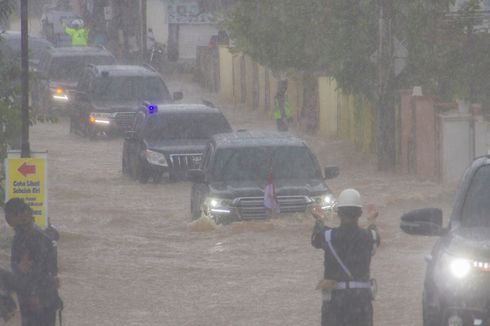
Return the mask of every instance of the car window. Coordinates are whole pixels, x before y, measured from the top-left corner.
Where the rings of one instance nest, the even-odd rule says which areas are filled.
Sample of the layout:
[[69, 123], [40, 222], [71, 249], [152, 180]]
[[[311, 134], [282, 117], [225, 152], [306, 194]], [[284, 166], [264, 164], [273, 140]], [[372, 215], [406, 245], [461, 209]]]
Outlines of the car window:
[[265, 180], [271, 171], [275, 179], [308, 179], [321, 177], [318, 165], [307, 148], [302, 146], [290, 146], [268, 147], [244, 147], [219, 149], [216, 153], [212, 173], [212, 179], [218, 181], [241, 180]]
[[182, 113], [176, 113], [162, 114], [148, 119], [148, 122], [145, 129], [145, 138], [155, 140], [198, 139], [208, 139], [216, 134], [230, 132], [231, 128], [222, 113], [208, 113], [184, 112]]
[[490, 188], [490, 165], [485, 165], [478, 169], [474, 175], [466, 194], [462, 212], [461, 221], [462, 225], [466, 227], [490, 227], [490, 202], [489, 198]]
[[160, 78], [156, 77], [137, 77], [120, 76], [122, 77], [102, 77], [97, 79], [95, 90], [95, 98], [99, 100], [114, 101], [141, 101], [145, 100], [148, 101], [163, 102], [172, 100], [170, 94], [167, 88]]
[[103, 65], [112, 64], [114, 61], [114, 57], [106, 55], [92, 56], [82, 56], [77, 56], [57, 57], [53, 58], [49, 68], [49, 77], [54, 80], [73, 81], [77, 81], [84, 67], [89, 64]]

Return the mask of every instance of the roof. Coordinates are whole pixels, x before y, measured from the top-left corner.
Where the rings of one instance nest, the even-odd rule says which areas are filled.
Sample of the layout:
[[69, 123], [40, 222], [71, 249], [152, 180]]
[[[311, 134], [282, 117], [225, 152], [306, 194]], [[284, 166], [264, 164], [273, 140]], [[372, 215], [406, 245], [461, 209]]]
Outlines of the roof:
[[62, 47], [58, 48], [53, 48], [49, 49], [49, 51], [54, 57], [59, 56], [73, 56], [94, 55], [107, 55], [112, 56], [112, 55], [109, 51], [104, 48], [92, 47]]
[[219, 109], [204, 105], [205, 104], [170, 104], [157, 104], [158, 110], [158, 115], [167, 113], [216, 113], [222, 113]]
[[91, 65], [92, 69], [95, 69], [97, 74], [99, 75], [106, 71], [111, 76], [125, 76], [123, 77], [130, 76], [160, 76], [157, 72], [152, 70], [148, 67], [136, 65]]
[[232, 133], [220, 134], [213, 136], [213, 140], [217, 147], [239, 147], [284, 146], [305, 146], [305, 142], [298, 137], [286, 132], [264, 131], [239, 131]]

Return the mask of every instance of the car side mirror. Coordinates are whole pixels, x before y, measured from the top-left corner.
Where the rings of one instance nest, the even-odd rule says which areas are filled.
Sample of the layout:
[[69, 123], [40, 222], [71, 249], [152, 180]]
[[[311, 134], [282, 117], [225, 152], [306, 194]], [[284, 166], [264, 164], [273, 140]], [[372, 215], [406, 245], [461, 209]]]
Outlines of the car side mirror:
[[136, 135], [135, 131], [131, 130], [130, 131], [126, 131], [125, 134], [125, 140], [132, 140], [136, 139]]
[[173, 100], [175, 101], [179, 101], [183, 99], [184, 97], [183, 92], [179, 91], [178, 92], [174, 92], [173, 95]]
[[326, 180], [331, 179], [333, 179], [339, 176], [339, 167], [335, 166], [328, 166], [330, 167], [325, 167], [324, 172], [324, 177]]
[[187, 171], [190, 179], [193, 183], [204, 183], [205, 181], [205, 175], [203, 170], [197, 169], [192, 169]]
[[441, 209], [435, 208], [425, 208], [411, 211], [405, 214], [401, 218], [401, 222], [400, 227], [405, 233], [413, 235], [432, 236], [439, 236], [443, 235], [447, 231], [442, 227], [443, 219], [443, 214]]

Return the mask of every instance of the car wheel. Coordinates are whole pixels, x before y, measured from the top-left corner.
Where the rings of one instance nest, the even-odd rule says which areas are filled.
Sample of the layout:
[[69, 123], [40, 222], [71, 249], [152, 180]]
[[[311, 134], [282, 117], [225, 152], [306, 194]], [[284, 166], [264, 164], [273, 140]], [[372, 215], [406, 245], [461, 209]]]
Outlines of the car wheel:
[[163, 178], [163, 172], [155, 172], [152, 177], [153, 183], [157, 184], [161, 183], [161, 182]]
[[198, 219], [202, 217], [202, 212], [199, 203], [196, 203], [196, 200], [192, 198], [193, 196], [191, 198], [191, 217], [193, 221]]
[[123, 175], [127, 175], [129, 174], [129, 170], [126, 160], [123, 155], [122, 162], [122, 171]]
[[138, 181], [143, 184], [147, 183], [150, 177], [150, 175], [148, 171], [145, 168], [142, 163], [138, 161], [136, 164], [136, 167], [135, 176]]
[[426, 302], [425, 298], [425, 294], [424, 293], [423, 306], [423, 314], [422, 312], [423, 318], [423, 326], [440, 326], [441, 324], [441, 318], [439, 312], [436, 308], [432, 307], [429, 306]]

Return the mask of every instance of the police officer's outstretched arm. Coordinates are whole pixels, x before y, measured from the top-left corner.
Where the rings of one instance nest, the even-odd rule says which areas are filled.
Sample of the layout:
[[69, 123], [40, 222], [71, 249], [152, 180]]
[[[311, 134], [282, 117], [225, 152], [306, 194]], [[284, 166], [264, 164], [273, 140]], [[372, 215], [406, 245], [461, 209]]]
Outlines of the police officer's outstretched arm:
[[314, 217], [316, 221], [313, 230], [311, 238], [311, 242], [312, 246], [318, 249], [322, 249], [324, 248], [325, 240], [325, 230], [327, 229], [323, 222], [322, 218], [324, 218], [324, 214], [322, 210], [318, 207], [313, 207], [311, 211], [312, 216]]
[[379, 212], [375, 205], [371, 204], [370, 203], [367, 207], [366, 216], [368, 222], [368, 226], [367, 228], [370, 233], [373, 240], [373, 252], [372, 254], [374, 255], [377, 247], [379, 247], [381, 240], [376, 223], [377, 217], [379, 216]]

